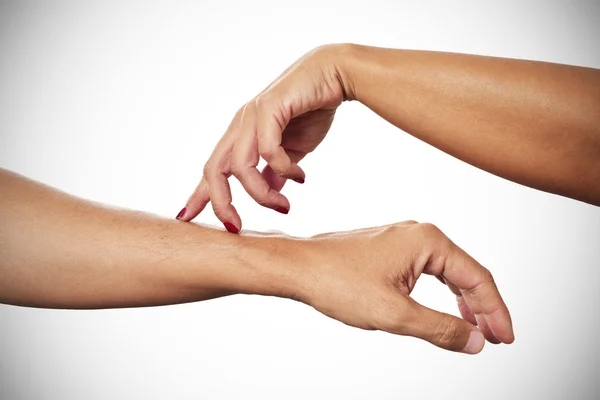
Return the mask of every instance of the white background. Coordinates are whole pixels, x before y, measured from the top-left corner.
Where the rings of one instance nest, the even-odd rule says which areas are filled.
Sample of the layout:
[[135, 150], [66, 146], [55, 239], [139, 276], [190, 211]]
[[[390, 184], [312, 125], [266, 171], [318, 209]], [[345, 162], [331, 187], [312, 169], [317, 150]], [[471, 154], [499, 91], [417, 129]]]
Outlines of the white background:
[[[599, 297], [600, 209], [526, 188], [475, 169], [399, 131], [359, 104], [343, 104], [326, 141], [301, 164], [307, 173], [306, 185], [289, 184], [284, 190], [293, 205], [287, 217], [258, 206], [233, 182], [234, 202], [248, 230], [280, 230], [296, 235], [373, 226], [408, 219], [432, 222], [493, 272], [513, 316], [516, 338], [513, 345], [489, 345], [477, 357], [445, 352], [417, 339], [349, 328], [301, 304], [283, 299], [239, 296], [180, 306], [104, 311], [57, 311], [0, 306], [0, 399], [328, 399], [332, 398], [531, 399], [597, 398], [600, 393]], [[317, 45], [334, 42], [353, 42], [377, 46], [449, 51], [533, 59], [600, 67], [599, 2], [434, 2], [367, 1], [232, 2], [0, 2], [0, 165], [84, 198], [174, 218], [201, 177], [202, 166], [239, 106], [254, 96], [296, 59]], [[457, 314], [452, 294], [432, 277], [423, 277], [413, 295], [426, 305]], [[209, 208], [197, 221], [221, 226]]]

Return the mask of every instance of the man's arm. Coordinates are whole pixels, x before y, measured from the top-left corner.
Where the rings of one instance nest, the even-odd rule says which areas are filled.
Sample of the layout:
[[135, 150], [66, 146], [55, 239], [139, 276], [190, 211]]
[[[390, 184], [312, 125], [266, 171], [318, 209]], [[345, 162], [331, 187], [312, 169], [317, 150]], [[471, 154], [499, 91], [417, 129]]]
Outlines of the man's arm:
[[[514, 339], [510, 316], [489, 272], [454, 244], [433, 225], [407, 222], [356, 231], [321, 235], [306, 240], [277, 235], [236, 235], [184, 222], [159, 218], [144, 213], [112, 209], [78, 199], [0, 169], [0, 303], [46, 308], [103, 308], [149, 306], [197, 301], [238, 293], [281, 296], [305, 302], [325, 314], [350, 325], [365, 329], [378, 329], [397, 334], [416, 336], [443, 348], [473, 354], [482, 350], [485, 336], [491, 342], [511, 343]], [[456, 295], [463, 319], [427, 309], [408, 296], [422, 273], [439, 276]]]
[[57, 308], [102, 308], [147, 306], [197, 301], [235, 293], [253, 293], [288, 296], [288, 278], [299, 255], [291, 253], [294, 247], [286, 245], [291, 239], [231, 235], [225, 232], [196, 225], [157, 217], [145, 213], [109, 208], [79, 199], [0, 169], [0, 302], [26, 306]]
[[497, 175], [534, 188], [567, 196], [600, 206], [600, 70], [588, 68], [550, 63], [438, 52], [387, 49], [355, 45], [340, 45], [334, 49], [338, 52], [339, 70], [347, 97], [359, 101], [393, 124], [420, 139], [464, 161]]

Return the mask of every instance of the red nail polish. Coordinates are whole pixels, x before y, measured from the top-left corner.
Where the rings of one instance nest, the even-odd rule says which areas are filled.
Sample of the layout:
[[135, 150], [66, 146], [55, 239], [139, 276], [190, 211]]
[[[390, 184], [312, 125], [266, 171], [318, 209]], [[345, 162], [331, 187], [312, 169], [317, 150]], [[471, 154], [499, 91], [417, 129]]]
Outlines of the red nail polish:
[[225, 222], [223, 223], [228, 232], [233, 233], [238, 233], [239, 231], [236, 227], [236, 226], [231, 223], [227, 222]]
[[306, 181], [305, 180], [304, 178], [295, 178], [297, 179], [292, 179], [296, 182], [302, 184]]
[[184, 215], [186, 211], [186, 207], [185, 207], [177, 214], [176, 219], [180, 219]]
[[288, 214], [289, 210], [285, 208], [281, 207], [275, 207], [274, 210], [280, 213], [284, 214]]

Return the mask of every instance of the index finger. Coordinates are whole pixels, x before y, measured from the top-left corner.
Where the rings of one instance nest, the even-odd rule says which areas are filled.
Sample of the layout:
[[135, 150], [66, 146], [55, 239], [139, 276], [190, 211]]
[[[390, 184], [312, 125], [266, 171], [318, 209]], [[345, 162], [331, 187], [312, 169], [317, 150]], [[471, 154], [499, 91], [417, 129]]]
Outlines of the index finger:
[[224, 223], [233, 224], [238, 231], [241, 227], [241, 220], [235, 209], [230, 206], [231, 198], [230, 189], [227, 180], [228, 175], [230, 171], [230, 159], [237, 131], [245, 105], [237, 111], [225, 133], [218, 142], [205, 165], [202, 179], [197, 187], [186, 203], [186, 205], [181, 211], [177, 218], [183, 221], [189, 221], [196, 217], [205, 208], [210, 200], [213, 204], [213, 210], [216, 202], [216, 208], [220, 212], [216, 216]]
[[445, 279], [456, 286], [460, 291], [465, 301], [477, 319], [484, 318], [495, 337], [504, 343], [513, 343], [514, 335], [510, 313], [500, 294], [490, 271], [485, 268], [458, 246], [452, 243], [444, 264], [442, 274]]

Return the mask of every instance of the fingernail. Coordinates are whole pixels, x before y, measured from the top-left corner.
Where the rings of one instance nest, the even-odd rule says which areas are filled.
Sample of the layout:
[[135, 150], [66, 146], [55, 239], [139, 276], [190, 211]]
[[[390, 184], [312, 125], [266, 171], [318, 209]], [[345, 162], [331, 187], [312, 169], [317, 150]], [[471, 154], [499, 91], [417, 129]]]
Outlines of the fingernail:
[[186, 207], [185, 207], [177, 214], [176, 219], [178, 219], [182, 218], [186, 211]]
[[466, 345], [462, 350], [463, 353], [470, 354], [475, 354], [479, 353], [482, 349], [484, 345], [485, 341], [484, 337], [482, 333], [478, 331], [471, 331], [470, 334], [469, 339]]
[[296, 179], [292, 179], [296, 182], [302, 184], [306, 181], [305, 180], [304, 178], [294, 178]]
[[274, 210], [280, 213], [284, 214], [288, 214], [289, 210], [285, 208], [281, 207], [275, 207]]
[[228, 232], [233, 233], [238, 233], [239, 231], [237, 227], [231, 223], [227, 222], [225, 222], [223, 223]]

